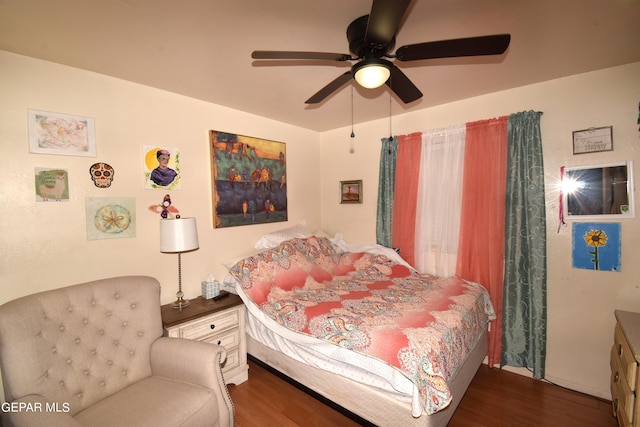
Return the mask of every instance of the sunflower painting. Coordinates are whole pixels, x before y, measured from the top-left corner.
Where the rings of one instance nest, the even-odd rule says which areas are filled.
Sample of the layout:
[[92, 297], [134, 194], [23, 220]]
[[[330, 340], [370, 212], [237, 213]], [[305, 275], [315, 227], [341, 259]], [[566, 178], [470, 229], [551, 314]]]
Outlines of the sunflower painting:
[[594, 270], [615, 271], [620, 271], [621, 247], [620, 231], [621, 227], [621, 223], [573, 223], [573, 246], [572, 250], [573, 260], [573, 267], [578, 268]]

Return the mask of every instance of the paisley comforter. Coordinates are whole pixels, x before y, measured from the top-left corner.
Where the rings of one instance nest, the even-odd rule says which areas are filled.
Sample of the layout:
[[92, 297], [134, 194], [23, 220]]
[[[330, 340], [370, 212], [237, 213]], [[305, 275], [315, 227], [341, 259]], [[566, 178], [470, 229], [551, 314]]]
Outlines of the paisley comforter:
[[454, 376], [481, 333], [495, 316], [488, 294], [482, 286], [456, 278], [443, 278], [421, 274], [380, 254], [344, 252], [325, 237], [286, 240], [277, 247], [237, 262], [230, 270], [249, 298], [274, 321], [287, 328], [381, 360], [399, 370], [417, 386], [425, 412], [432, 414], [448, 406], [452, 398], [446, 382]]

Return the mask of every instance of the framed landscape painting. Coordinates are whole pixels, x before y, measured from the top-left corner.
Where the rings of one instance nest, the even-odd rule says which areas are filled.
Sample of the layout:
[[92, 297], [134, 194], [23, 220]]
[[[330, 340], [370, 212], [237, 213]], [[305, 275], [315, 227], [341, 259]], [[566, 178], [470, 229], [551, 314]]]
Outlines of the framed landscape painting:
[[362, 203], [362, 180], [352, 180], [348, 181], [340, 181], [340, 204], [357, 203]]
[[211, 161], [213, 226], [218, 228], [274, 222], [287, 221], [286, 147], [285, 143], [211, 130], [209, 135]]

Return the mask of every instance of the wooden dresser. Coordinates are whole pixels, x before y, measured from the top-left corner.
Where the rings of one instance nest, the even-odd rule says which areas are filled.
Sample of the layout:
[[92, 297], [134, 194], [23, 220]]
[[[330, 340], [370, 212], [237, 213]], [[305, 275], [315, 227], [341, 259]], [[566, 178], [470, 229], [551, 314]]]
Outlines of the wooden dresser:
[[619, 427], [640, 427], [640, 366], [640, 313], [616, 310], [615, 314], [617, 322], [614, 333], [614, 343], [611, 353], [611, 390], [614, 416], [617, 416]]
[[246, 344], [246, 309], [240, 297], [234, 294], [229, 294], [228, 296], [217, 301], [200, 297], [191, 300], [189, 305], [181, 310], [172, 308], [170, 303], [161, 307], [163, 324], [166, 336], [190, 339], [214, 343], [225, 347], [228, 357], [222, 365], [222, 371], [226, 383], [240, 384], [248, 379], [248, 370]]

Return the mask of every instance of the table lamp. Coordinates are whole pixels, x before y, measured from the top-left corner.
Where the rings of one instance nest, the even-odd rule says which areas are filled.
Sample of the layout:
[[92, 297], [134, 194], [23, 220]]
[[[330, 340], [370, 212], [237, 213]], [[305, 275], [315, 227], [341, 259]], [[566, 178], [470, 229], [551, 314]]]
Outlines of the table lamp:
[[177, 300], [171, 304], [173, 308], [181, 309], [189, 305], [189, 300], [184, 298], [184, 293], [182, 292], [181, 277], [181, 253], [195, 250], [199, 248], [196, 219], [194, 218], [181, 218], [178, 214], [175, 219], [160, 219], [160, 251], [163, 253], [178, 253], [178, 291], [176, 294]]

